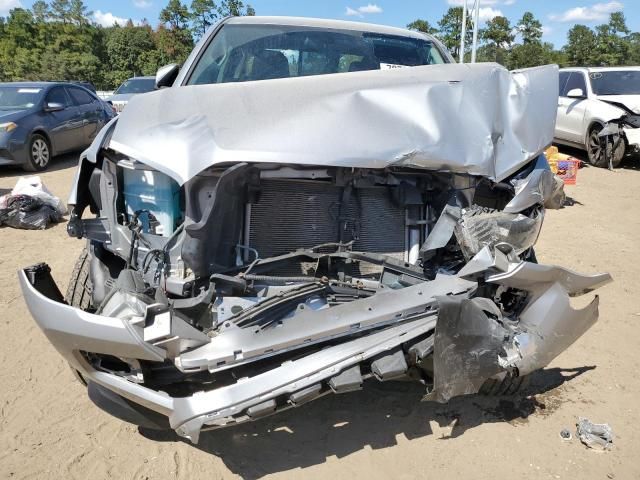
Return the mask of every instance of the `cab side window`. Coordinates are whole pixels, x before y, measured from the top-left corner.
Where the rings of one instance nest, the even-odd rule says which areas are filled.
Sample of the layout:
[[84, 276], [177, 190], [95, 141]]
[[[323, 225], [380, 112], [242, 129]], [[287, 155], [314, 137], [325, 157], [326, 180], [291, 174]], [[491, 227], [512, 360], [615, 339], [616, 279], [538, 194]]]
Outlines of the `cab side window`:
[[57, 103], [61, 104], [66, 108], [71, 106], [71, 102], [63, 87], [53, 87], [47, 96], [46, 103]]
[[586, 83], [584, 75], [582, 72], [570, 72], [570, 74], [564, 89], [565, 91], [563, 95], [565, 97], [568, 93], [570, 91], [577, 88], [581, 89], [584, 95], [587, 95]]

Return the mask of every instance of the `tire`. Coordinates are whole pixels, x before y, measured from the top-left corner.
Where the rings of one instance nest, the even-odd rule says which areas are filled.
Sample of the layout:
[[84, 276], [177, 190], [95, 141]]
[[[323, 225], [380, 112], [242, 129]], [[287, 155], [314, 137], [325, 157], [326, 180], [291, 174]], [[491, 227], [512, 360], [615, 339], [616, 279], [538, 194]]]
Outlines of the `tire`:
[[482, 386], [479, 391], [479, 395], [490, 396], [508, 396], [517, 394], [521, 389], [527, 385], [529, 377], [527, 376], [521, 376], [515, 377], [507, 375], [503, 380], [488, 379]]
[[92, 309], [92, 287], [90, 275], [90, 257], [86, 247], [81, 253], [77, 260], [69, 282], [68, 288], [65, 297], [66, 302], [71, 306], [87, 311]]
[[[604, 127], [598, 124], [593, 126], [589, 132], [587, 143], [587, 153], [590, 164], [597, 167], [606, 168], [609, 166], [609, 159], [612, 146], [607, 144], [605, 155], [600, 145], [598, 134]], [[626, 151], [626, 142], [622, 138], [613, 154], [611, 161], [612, 168], [617, 168], [621, 163]]]
[[51, 159], [51, 146], [47, 138], [40, 134], [33, 134], [29, 142], [29, 146], [27, 154], [28, 156], [27, 163], [23, 165], [24, 170], [31, 171], [42, 171], [46, 170], [50, 163]]

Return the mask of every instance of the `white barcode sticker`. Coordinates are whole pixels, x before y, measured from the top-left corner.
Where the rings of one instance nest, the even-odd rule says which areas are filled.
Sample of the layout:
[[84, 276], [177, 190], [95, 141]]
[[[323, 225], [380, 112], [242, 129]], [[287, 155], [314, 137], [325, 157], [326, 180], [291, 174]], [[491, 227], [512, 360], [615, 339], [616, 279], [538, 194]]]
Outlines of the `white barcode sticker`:
[[402, 68], [406, 68], [409, 66], [405, 65], [396, 64], [384, 63], [380, 63], [380, 69], [382, 70], [386, 70]]

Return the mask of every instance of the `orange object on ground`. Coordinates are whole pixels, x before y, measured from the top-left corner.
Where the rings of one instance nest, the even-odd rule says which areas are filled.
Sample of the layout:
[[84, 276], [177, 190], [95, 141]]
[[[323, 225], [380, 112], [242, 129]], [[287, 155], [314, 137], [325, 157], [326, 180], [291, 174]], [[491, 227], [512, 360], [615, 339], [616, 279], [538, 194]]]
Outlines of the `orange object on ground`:
[[544, 152], [553, 173], [562, 178], [566, 185], [575, 185], [577, 181], [577, 175], [581, 161], [575, 158], [565, 154], [559, 153], [558, 148], [554, 146], [551, 146]]

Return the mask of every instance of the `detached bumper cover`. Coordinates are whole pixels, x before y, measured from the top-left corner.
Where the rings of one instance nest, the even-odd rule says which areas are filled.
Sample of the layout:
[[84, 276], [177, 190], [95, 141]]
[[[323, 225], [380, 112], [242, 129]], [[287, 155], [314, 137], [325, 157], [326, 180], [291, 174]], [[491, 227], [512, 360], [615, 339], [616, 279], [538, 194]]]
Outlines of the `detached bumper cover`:
[[[275, 411], [275, 399], [286, 395], [292, 407], [328, 392], [327, 381], [368, 359], [393, 350], [415, 338], [435, 330], [434, 367], [434, 390], [428, 398], [443, 402], [456, 395], [476, 392], [486, 379], [512, 372], [523, 374], [543, 367], [583, 334], [597, 319], [597, 298], [583, 310], [573, 310], [569, 303], [569, 295], [585, 293], [611, 280], [608, 274], [585, 276], [556, 267], [521, 262], [511, 263], [500, 251], [490, 252], [487, 248], [474, 257], [457, 278], [463, 287], [460, 293], [438, 298], [439, 309], [430, 308], [403, 321], [344, 342], [324, 349], [223, 387], [176, 398], [113, 374], [96, 370], [85, 361], [82, 351], [161, 362], [167, 357], [164, 350], [144, 341], [142, 329], [125, 320], [91, 314], [64, 304], [46, 266], [30, 267], [19, 272], [21, 287], [30, 312], [52, 344], [88, 382], [93, 382], [135, 403], [168, 417], [170, 426], [180, 435], [197, 442], [201, 429], [219, 427], [251, 419], [254, 414]], [[499, 318], [499, 310], [490, 299], [470, 297], [479, 278], [506, 286], [515, 285], [529, 292], [528, 302], [516, 324]], [[425, 303], [431, 302], [430, 290], [441, 296], [442, 281], [424, 282]], [[398, 302], [398, 311], [404, 306]]]

